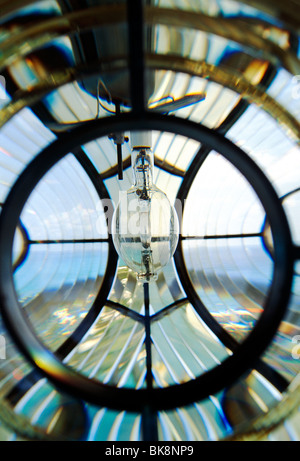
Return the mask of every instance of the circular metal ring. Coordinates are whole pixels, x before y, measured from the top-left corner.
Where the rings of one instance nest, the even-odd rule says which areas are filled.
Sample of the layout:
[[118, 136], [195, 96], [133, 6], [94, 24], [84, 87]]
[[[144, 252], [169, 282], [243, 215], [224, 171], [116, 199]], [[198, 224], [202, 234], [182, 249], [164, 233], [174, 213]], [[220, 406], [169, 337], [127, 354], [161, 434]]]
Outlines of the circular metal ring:
[[[29, 164], [11, 189], [0, 216], [0, 300], [2, 313], [8, 329], [21, 350], [32, 363], [53, 383], [63, 390], [88, 402], [114, 409], [138, 412], [143, 408], [150, 405], [152, 409], [165, 410], [182, 406], [199, 401], [227, 387], [252, 367], [273, 338], [284, 315], [289, 298], [293, 274], [293, 261], [292, 244], [289, 226], [281, 204], [270, 182], [251, 158], [229, 140], [215, 131], [187, 120], [147, 112], [137, 113], [129, 113], [89, 122], [70, 133], [67, 133], [44, 150]], [[246, 178], [254, 189], [268, 215], [273, 234], [274, 246], [274, 269], [272, 281], [263, 312], [251, 332], [232, 354], [219, 365], [196, 378], [187, 382], [163, 388], [141, 389], [117, 388], [83, 376], [62, 363], [57, 356], [49, 351], [36, 336], [28, 320], [20, 308], [15, 292], [11, 268], [11, 260], [14, 232], [21, 212], [30, 193], [43, 176], [54, 164], [77, 146], [112, 133], [147, 129], [170, 132], [190, 138], [217, 151], [233, 164]]]

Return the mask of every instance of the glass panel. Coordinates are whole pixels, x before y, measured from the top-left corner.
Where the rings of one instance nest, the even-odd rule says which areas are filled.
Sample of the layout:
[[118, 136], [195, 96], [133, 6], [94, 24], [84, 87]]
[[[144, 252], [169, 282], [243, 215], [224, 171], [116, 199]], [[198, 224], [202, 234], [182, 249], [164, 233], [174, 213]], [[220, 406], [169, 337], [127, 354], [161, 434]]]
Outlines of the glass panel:
[[30, 246], [25, 260], [14, 273], [14, 280], [18, 298], [35, 330], [38, 335], [52, 351], [56, 349], [66, 340], [84, 318], [91, 307], [99, 291], [106, 268], [108, 247], [106, 243], [66, 244], [55, 243], [51, 244], [38, 243]]
[[[104, 172], [109, 171], [109, 169], [117, 164], [117, 148], [113, 140], [108, 137], [86, 143], [83, 147], [83, 149], [93, 163], [96, 168], [100, 173], [104, 174]], [[122, 155], [123, 161], [130, 157], [131, 150], [128, 142], [125, 142], [122, 146]], [[132, 176], [131, 171], [129, 175], [129, 180], [132, 181]], [[116, 175], [117, 173], [116, 169], [113, 174]], [[124, 136], [128, 137], [127, 132]], [[122, 182], [119, 188], [124, 183]]]
[[143, 385], [145, 374], [145, 363], [144, 338], [145, 332], [144, 325], [133, 320], [109, 308], [105, 307], [102, 311], [97, 321], [82, 342], [78, 345], [68, 363], [71, 366], [80, 372], [92, 378], [98, 379], [105, 383], [116, 386], [139, 388]]
[[41, 379], [34, 384], [29, 391], [25, 393], [19, 400], [15, 408], [16, 413], [27, 418], [30, 424], [43, 428], [45, 436], [51, 433], [51, 438], [61, 437], [61, 432], [66, 430], [67, 435], [66, 439], [82, 439], [85, 434], [87, 421], [86, 418], [86, 411], [84, 406], [79, 400], [73, 399], [56, 391], [52, 387], [45, 379]]
[[260, 233], [265, 215], [261, 204], [252, 188], [244, 177], [226, 160], [213, 151], [206, 159], [196, 176], [194, 180], [184, 205], [184, 214], [182, 232], [184, 236], [215, 236], [234, 235], [254, 233]]
[[[152, 136], [153, 138], [153, 151], [156, 158], [162, 161], [166, 162], [170, 165], [182, 171], [182, 174], [187, 169], [190, 163], [199, 149], [199, 143], [185, 137], [169, 133], [153, 132]], [[172, 167], [170, 171], [172, 173]]]
[[189, 241], [184, 241], [183, 245], [185, 261], [191, 280], [202, 302], [224, 328], [232, 334], [237, 340], [241, 340], [249, 333], [263, 309], [263, 305], [267, 295], [272, 275], [272, 262], [264, 250], [260, 238], [237, 238], [233, 239], [220, 239]]
[[216, 397], [211, 397], [200, 403], [197, 403], [187, 407], [165, 412], [159, 412], [159, 422], [158, 426], [159, 432], [159, 440], [178, 441], [215, 441], [228, 435], [231, 429], [227, 421], [219, 401]]
[[281, 393], [266, 380], [261, 374], [256, 371], [254, 371], [226, 390], [222, 393], [221, 403], [224, 414], [233, 431], [238, 430], [243, 428], [243, 425], [248, 424], [260, 416], [265, 414], [282, 399]]
[[297, 375], [300, 371], [300, 356], [299, 352], [300, 328], [300, 277], [296, 274], [294, 277], [292, 291], [287, 313], [277, 332], [271, 345], [263, 355], [264, 361], [268, 363], [273, 368], [283, 375], [289, 381]]
[[294, 191], [289, 194], [282, 200], [283, 206], [287, 215], [294, 243], [300, 247], [300, 230], [299, 226], [300, 218], [300, 188], [299, 190]]
[[126, 307], [138, 313], [144, 313], [144, 309], [143, 288], [142, 284], [137, 282], [137, 279], [135, 273], [125, 265], [123, 261], [119, 259], [118, 269], [114, 284], [110, 293], [109, 299], [112, 301], [117, 302]]
[[101, 409], [96, 412], [93, 418], [90, 431], [87, 440], [92, 441], [138, 441], [142, 440], [141, 435], [141, 416], [133, 413], [119, 412], [112, 411], [105, 409]]
[[189, 303], [171, 312], [168, 316], [156, 322], [152, 322], [151, 333], [153, 344], [153, 372], [156, 386], [163, 387], [169, 384], [179, 383], [187, 381], [196, 377], [219, 364], [221, 360], [227, 357], [228, 353], [215, 336], [202, 322]]
[[247, 110], [227, 133], [228, 137], [251, 156], [264, 172], [271, 181], [279, 196], [282, 196], [299, 187], [300, 153], [300, 148], [295, 142], [288, 138], [284, 131], [272, 117], [265, 112], [252, 105]]
[[42, 179], [38, 184], [30, 196], [21, 215], [21, 219], [27, 231], [31, 241], [56, 240], [102, 239], [107, 237], [107, 232], [106, 219], [102, 202], [88, 176], [73, 155], [68, 155], [52, 168]]
[[[171, 113], [173, 113], [172, 106], [176, 107], [176, 116], [184, 118], [188, 118], [196, 122], [200, 122], [205, 125], [211, 128], [217, 128], [226, 118], [230, 112], [240, 100], [240, 96], [233, 91], [204, 78], [194, 77], [184, 74], [178, 72], [174, 73], [169, 71], [155, 71], [155, 85], [154, 92], [150, 101], [150, 109], [163, 113], [163, 104], [167, 102]], [[184, 102], [187, 95], [191, 95], [198, 96], [203, 95], [204, 99], [194, 103]], [[194, 143], [190, 140], [184, 140], [187, 145]], [[173, 150], [177, 146], [172, 143]], [[180, 142], [180, 136], [177, 141]]]
[[36, 155], [52, 141], [56, 138], [49, 130], [48, 131], [34, 114], [28, 109], [24, 109], [1, 128], [0, 133], [0, 202], [4, 201], [11, 187], [21, 172], [34, 156]]
[[284, 69], [280, 69], [277, 74], [269, 88], [268, 87], [267, 93], [271, 95], [274, 98], [295, 117], [300, 122], [300, 106], [299, 102], [300, 98], [300, 79], [299, 75], [292, 75]]

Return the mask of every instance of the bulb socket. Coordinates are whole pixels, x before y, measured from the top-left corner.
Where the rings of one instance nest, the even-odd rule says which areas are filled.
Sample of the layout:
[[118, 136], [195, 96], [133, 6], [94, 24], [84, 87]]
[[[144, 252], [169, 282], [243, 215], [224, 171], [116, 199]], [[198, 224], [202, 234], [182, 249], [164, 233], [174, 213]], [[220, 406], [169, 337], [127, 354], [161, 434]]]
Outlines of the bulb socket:
[[152, 143], [152, 135], [151, 131], [132, 131], [130, 137], [131, 145], [131, 149], [134, 150], [147, 149], [151, 149]]

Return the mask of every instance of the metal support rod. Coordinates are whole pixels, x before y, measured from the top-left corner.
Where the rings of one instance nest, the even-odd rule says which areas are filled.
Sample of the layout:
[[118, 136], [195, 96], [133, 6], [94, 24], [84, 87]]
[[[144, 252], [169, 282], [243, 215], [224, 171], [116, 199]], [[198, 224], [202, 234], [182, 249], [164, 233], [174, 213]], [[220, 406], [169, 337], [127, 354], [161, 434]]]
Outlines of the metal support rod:
[[132, 110], [136, 112], [142, 112], [145, 108], [145, 83], [144, 60], [144, 30], [143, 9], [142, 0], [127, 0], [127, 11], [129, 60], [130, 82], [130, 90]]
[[[150, 309], [149, 286], [148, 282], [143, 284], [144, 292], [145, 318], [145, 337], [146, 359], [146, 385], [149, 390], [153, 388], [152, 360], [151, 347], [151, 332]], [[142, 425], [143, 441], [158, 441], [157, 416], [157, 412], [151, 408], [151, 405], [147, 405], [143, 408], [142, 415]]]
[[143, 284], [144, 290], [145, 315], [145, 336], [146, 358], [146, 381], [148, 389], [152, 389], [153, 385], [152, 366], [151, 342], [151, 328], [150, 323], [149, 300], [149, 286], [148, 282]]
[[154, 442], [158, 441], [157, 415], [157, 412], [151, 408], [152, 407], [148, 405], [143, 409], [142, 416], [142, 431], [143, 441], [150, 441]]
[[123, 180], [123, 173], [122, 156], [122, 145], [118, 143], [117, 146], [117, 153], [118, 171], [118, 178], [119, 180]]
[[[116, 143], [117, 149], [117, 156], [118, 174], [118, 178], [119, 180], [123, 180], [123, 168], [122, 149], [122, 143], [118, 142]], [[120, 113], [120, 103], [116, 103], [115, 105], [116, 109], [116, 115], [119, 115]]]

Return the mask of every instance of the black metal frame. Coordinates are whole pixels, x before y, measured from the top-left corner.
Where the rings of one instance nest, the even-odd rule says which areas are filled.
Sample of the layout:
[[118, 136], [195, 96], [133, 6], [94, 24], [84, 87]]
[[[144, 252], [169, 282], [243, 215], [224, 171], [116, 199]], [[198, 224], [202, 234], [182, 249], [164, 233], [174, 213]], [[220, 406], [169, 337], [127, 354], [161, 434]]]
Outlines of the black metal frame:
[[[153, 410], [165, 410], [199, 401], [233, 383], [248, 370], [252, 368], [273, 337], [285, 312], [289, 298], [293, 272], [293, 247], [288, 223], [280, 202], [271, 184], [255, 163], [240, 149], [219, 133], [190, 121], [168, 116], [145, 112], [136, 114], [132, 112], [114, 117], [92, 121], [60, 137], [36, 157], [23, 172], [11, 190], [4, 205], [0, 218], [0, 251], [2, 256], [0, 266], [1, 308], [7, 327], [20, 348], [30, 361], [58, 387], [89, 402], [120, 410], [139, 411], [149, 407]], [[11, 255], [14, 232], [21, 212], [30, 193], [46, 172], [58, 161], [78, 146], [113, 132], [128, 130], [157, 130], [170, 132], [188, 137], [219, 152], [240, 170], [255, 190], [267, 213], [273, 234], [274, 246], [274, 276], [262, 315], [249, 335], [223, 363], [193, 380], [179, 385], [172, 385], [167, 388], [137, 389], [115, 388], [87, 378], [66, 367], [57, 356], [46, 349], [33, 332], [28, 321], [20, 309], [14, 288], [11, 266]]]

